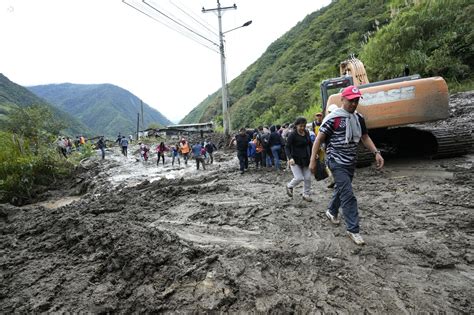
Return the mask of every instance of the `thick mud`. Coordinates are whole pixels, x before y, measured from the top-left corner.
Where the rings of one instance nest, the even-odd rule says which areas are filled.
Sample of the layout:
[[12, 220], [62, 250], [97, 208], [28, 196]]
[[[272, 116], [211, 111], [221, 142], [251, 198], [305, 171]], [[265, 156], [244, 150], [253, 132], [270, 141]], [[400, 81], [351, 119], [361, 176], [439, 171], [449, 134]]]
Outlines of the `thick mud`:
[[[206, 171], [195, 171], [194, 160], [186, 167], [156, 166], [156, 156], [148, 165], [120, 155], [117, 149], [110, 149], [105, 161], [94, 159], [84, 162], [82, 173], [67, 190], [45, 202], [19, 208], [0, 204], [0, 313], [25, 312], [181, 312], [234, 311], [341, 313], [474, 313], [474, 236], [473, 155], [441, 160], [408, 159], [387, 161], [386, 169], [378, 173], [373, 167], [357, 169], [354, 185], [360, 211], [362, 233], [367, 245], [358, 248], [346, 235], [343, 223], [335, 228], [323, 215], [332, 192], [324, 182], [313, 182], [313, 202], [304, 202], [296, 189], [293, 200], [286, 195], [285, 185], [292, 177], [289, 171], [250, 170], [242, 176], [237, 170], [237, 161], [232, 151], [218, 150], [216, 163], [207, 167]], [[453, 118], [472, 126], [472, 92], [453, 97], [452, 104], [466, 103], [470, 110], [455, 108]]]

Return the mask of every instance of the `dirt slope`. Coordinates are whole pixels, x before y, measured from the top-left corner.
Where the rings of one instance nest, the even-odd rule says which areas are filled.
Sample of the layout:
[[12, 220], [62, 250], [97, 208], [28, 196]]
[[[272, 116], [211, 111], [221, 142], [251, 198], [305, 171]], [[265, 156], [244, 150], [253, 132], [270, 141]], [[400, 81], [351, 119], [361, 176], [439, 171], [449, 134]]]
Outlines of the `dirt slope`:
[[[407, 313], [427, 312], [472, 313], [474, 297], [474, 221], [473, 170], [474, 155], [442, 160], [409, 159], [389, 161], [385, 170], [379, 173], [372, 168], [357, 169], [354, 185], [360, 209], [361, 227], [367, 246], [357, 247], [345, 235], [344, 226], [334, 227], [323, 216], [331, 193], [322, 182], [313, 182], [314, 203], [305, 202], [296, 194], [292, 200], [285, 194], [284, 185], [292, 177], [289, 172], [250, 171], [242, 176], [237, 171], [237, 162], [231, 153], [219, 151], [219, 162], [198, 173], [193, 170], [194, 162], [187, 168], [156, 167], [121, 158], [117, 152], [110, 152], [106, 161], [89, 160], [81, 180], [77, 180], [76, 191], [88, 191], [81, 198], [62, 199], [63, 203], [43, 203], [20, 208], [0, 204], [0, 313], [68, 311], [117, 312], [188, 311], [203, 312], [211, 310], [280, 312]], [[472, 124], [473, 92], [453, 96], [453, 123]]]

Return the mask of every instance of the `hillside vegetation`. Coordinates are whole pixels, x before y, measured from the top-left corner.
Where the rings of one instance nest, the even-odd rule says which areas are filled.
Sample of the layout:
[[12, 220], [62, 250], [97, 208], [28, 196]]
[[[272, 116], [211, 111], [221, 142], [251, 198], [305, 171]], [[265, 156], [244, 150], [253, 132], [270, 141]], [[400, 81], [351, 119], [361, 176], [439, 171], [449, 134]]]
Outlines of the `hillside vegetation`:
[[[45, 109], [45, 111], [51, 111], [52, 114], [59, 122], [60, 120], [63, 128], [60, 132], [71, 135], [80, 134], [90, 134], [91, 132], [89, 128], [73, 117], [65, 112], [53, 106], [27, 89], [11, 81], [4, 75], [0, 73], [0, 122], [2, 122], [2, 127], [6, 126], [10, 116], [19, 109], [25, 109], [34, 106], [39, 106]], [[26, 118], [24, 122], [26, 124]]]
[[75, 152], [68, 160], [58, 153], [56, 141], [64, 128], [64, 120], [59, 118], [49, 107], [42, 104], [22, 107], [14, 105], [9, 110], [7, 119], [3, 120], [0, 126], [0, 203], [5, 202], [20, 205], [27, 203], [33, 200], [40, 194], [48, 190], [62, 179], [70, 176], [74, 168], [80, 160], [88, 156], [92, 151]]
[[[304, 115], [309, 118], [320, 109], [321, 100], [319, 86], [322, 80], [339, 76], [339, 63], [354, 52], [364, 63], [371, 81], [401, 76], [405, 64], [409, 65], [411, 72], [427, 76], [439, 75], [445, 77], [452, 91], [466, 90], [474, 88], [472, 69], [474, 60], [474, 30], [471, 22], [474, 11], [474, 4], [468, 0], [395, 0], [389, 1], [335, 0], [328, 6], [311, 14], [280, 38], [271, 44], [263, 55], [229, 84], [229, 101], [233, 129], [245, 126], [252, 127], [263, 124], [291, 122], [297, 115]], [[183, 119], [181, 123], [203, 122], [213, 120], [218, 123], [222, 123], [222, 114], [220, 92], [216, 91], [197, 106]]]
[[[77, 118], [88, 127], [93, 130], [95, 135], [104, 135], [113, 137], [120, 133], [126, 135], [136, 133], [137, 119], [137, 113], [141, 112], [141, 103], [139, 98], [128, 91], [122, 88], [109, 84], [75, 84], [65, 83], [63, 84], [53, 84], [28, 87], [30, 91], [43, 98], [60, 109], [65, 111]], [[145, 128], [151, 124], [161, 126], [165, 126], [171, 124], [169, 120], [159, 112], [146, 104], [143, 104], [144, 118], [144, 126]]]

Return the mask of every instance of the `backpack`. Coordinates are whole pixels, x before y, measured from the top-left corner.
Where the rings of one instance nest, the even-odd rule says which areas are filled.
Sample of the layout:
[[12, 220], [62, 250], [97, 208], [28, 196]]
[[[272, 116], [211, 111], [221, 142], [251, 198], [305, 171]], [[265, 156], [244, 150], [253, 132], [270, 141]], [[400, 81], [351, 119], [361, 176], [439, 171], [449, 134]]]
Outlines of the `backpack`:
[[264, 148], [267, 148], [268, 146], [270, 135], [269, 133], [263, 133], [265, 134], [260, 134], [260, 135], [259, 139], [262, 144]]
[[213, 144], [211, 143], [207, 143], [205, 146], [206, 151], [210, 153], [213, 153], [214, 149]]

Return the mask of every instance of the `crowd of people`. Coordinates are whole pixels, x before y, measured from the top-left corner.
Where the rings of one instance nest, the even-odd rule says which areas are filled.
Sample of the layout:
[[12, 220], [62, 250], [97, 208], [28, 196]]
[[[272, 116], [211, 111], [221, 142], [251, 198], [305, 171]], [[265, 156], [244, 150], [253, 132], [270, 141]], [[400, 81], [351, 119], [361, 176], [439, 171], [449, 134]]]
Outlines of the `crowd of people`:
[[[357, 200], [352, 189], [352, 182], [357, 160], [357, 148], [360, 141], [369, 150], [373, 153], [377, 169], [381, 169], [384, 164], [384, 160], [368, 134], [363, 116], [356, 111], [359, 101], [362, 97], [360, 90], [354, 86], [349, 86], [344, 89], [341, 94], [342, 107], [332, 104], [328, 107], [326, 117], [321, 113], [316, 113], [312, 123], [308, 124], [306, 118], [302, 117], [297, 118], [293, 124], [276, 125], [269, 128], [261, 126], [253, 130], [241, 128], [239, 133], [232, 139], [231, 144], [236, 146], [240, 172], [244, 174], [249, 166], [249, 159], [254, 161], [256, 170], [262, 167], [273, 167], [277, 171], [281, 170], [281, 160], [285, 159], [293, 174], [292, 180], [286, 184], [286, 192], [292, 199], [296, 186], [303, 182], [302, 199], [311, 203], [311, 190], [312, 174], [317, 180], [330, 176], [330, 183], [329, 187], [334, 188], [333, 195], [325, 213], [329, 221], [335, 225], [340, 224], [340, 208], [344, 216], [348, 236], [359, 246], [365, 243], [360, 233]], [[320, 171], [326, 176], [320, 176]]]
[[65, 136], [59, 137], [56, 141], [56, 146], [58, 151], [60, 155], [67, 159], [70, 154], [75, 150], [82, 151], [84, 146], [86, 142], [87, 141], [85, 137], [81, 135], [82, 136], [76, 136], [76, 140], [71, 140], [71, 138], [69, 137], [63, 137]]
[[[165, 165], [167, 158], [171, 158], [171, 165], [174, 166], [175, 164], [181, 165], [181, 158], [183, 161], [184, 165], [188, 165], [189, 160], [194, 159], [196, 163], [196, 167], [199, 171], [200, 167], [205, 170], [205, 164], [213, 164], [214, 160], [214, 153], [217, 149], [216, 145], [211, 140], [197, 141], [192, 146], [187, 139], [183, 137], [178, 143], [169, 145], [162, 141], [156, 146], [154, 150], [157, 156], [157, 167], [161, 163]], [[140, 160], [146, 162], [149, 158], [151, 147], [143, 142], [139, 142]], [[122, 152], [126, 151], [121, 143], [122, 147]]]
[[[368, 134], [364, 118], [356, 110], [362, 95], [356, 86], [348, 86], [341, 92], [341, 107], [334, 104], [328, 106], [326, 113], [316, 113], [312, 122], [308, 123], [305, 117], [298, 117], [292, 124], [274, 125], [267, 127], [263, 126], [253, 129], [241, 128], [238, 134], [232, 138], [230, 145], [235, 146], [241, 175], [249, 169], [249, 161], [255, 165], [255, 169], [265, 169], [277, 171], [290, 169], [294, 177], [285, 185], [287, 196], [293, 198], [295, 188], [303, 181], [302, 199], [308, 202], [312, 201], [311, 192], [313, 174], [317, 181], [329, 177], [329, 188], [334, 188], [333, 195], [325, 213], [329, 221], [335, 225], [340, 224], [340, 208], [344, 216], [348, 236], [358, 245], [365, 244], [360, 232], [357, 200], [352, 189], [352, 181], [357, 160], [357, 147], [360, 142], [373, 153], [377, 170], [384, 166], [384, 160]], [[197, 141], [192, 145], [184, 136], [178, 143], [169, 145], [161, 141], [154, 149], [157, 156], [157, 165], [166, 163], [167, 155], [171, 160], [171, 165], [181, 165], [181, 158], [186, 166], [191, 158], [195, 160], [197, 170], [206, 168], [206, 164], [212, 164], [217, 147], [211, 140]], [[68, 138], [59, 138], [57, 143], [60, 153], [66, 158], [74, 146], [80, 149], [85, 143], [85, 138], [81, 135], [73, 142]], [[120, 147], [123, 155], [127, 157], [129, 142], [132, 138], [119, 135], [116, 141]], [[147, 162], [151, 148], [143, 142], [139, 142], [140, 160]], [[96, 144], [102, 153], [102, 160], [105, 156], [105, 142], [102, 136]], [[287, 161], [283, 165], [281, 161]]]

